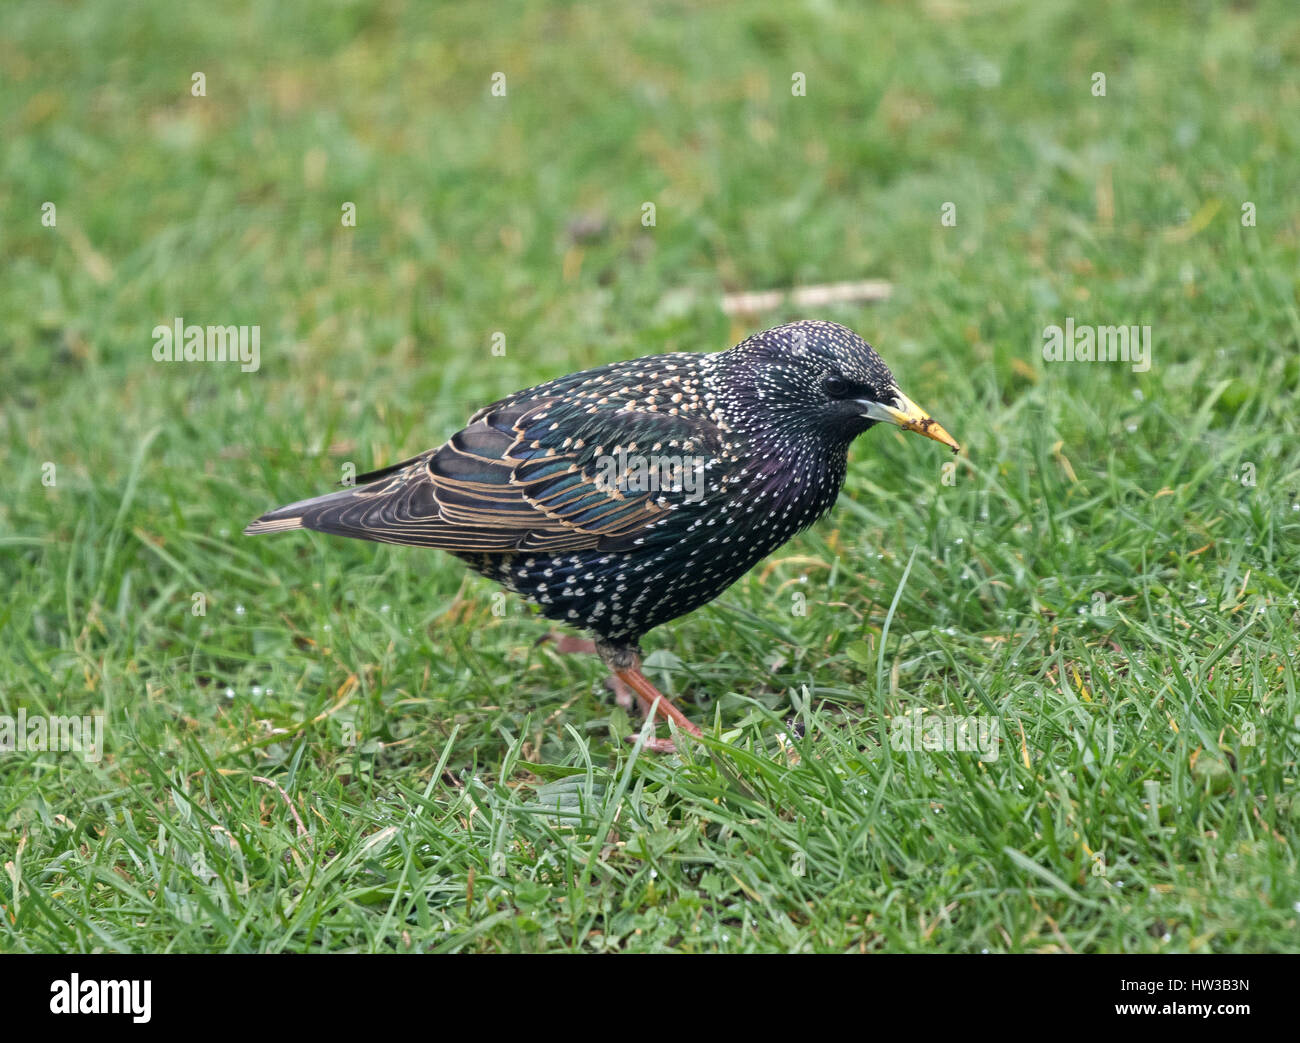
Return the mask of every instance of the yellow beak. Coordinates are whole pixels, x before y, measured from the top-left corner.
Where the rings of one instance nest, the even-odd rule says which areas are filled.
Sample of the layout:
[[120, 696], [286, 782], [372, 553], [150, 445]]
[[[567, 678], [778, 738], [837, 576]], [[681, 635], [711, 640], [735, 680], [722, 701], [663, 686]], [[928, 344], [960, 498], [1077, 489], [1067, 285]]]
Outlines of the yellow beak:
[[920, 434], [946, 445], [956, 453], [961, 449], [958, 443], [927, 413], [896, 388], [892, 388], [891, 393], [896, 397], [893, 405], [876, 402], [865, 402], [864, 416], [879, 421], [892, 423], [903, 429]]

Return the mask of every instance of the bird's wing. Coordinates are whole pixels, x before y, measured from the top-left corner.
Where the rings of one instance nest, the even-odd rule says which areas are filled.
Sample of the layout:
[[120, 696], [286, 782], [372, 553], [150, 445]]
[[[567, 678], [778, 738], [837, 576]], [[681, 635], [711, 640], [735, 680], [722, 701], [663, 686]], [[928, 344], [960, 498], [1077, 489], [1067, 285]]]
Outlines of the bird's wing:
[[459, 553], [563, 552], [620, 546], [634, 540], [692, 497], [687, 487], [703, 488], [701, 472], [682, 482], [682, 473], [650, 467], [641, 478], [669, 475], [667, 483], [636, 481], [637, 458], [657, 464], [679, 460], [684, 467], [705, 467], [715, 458], [720, 439], [714, 426], [697, 418], [629, 407], [620, 402], [534, 400], [505, 402], [484, 410], [440, 448], [378, 473], [374, 483], [280, 508], [255, 521], [246, 531], [254, 533], [304, 528], [391, 543], [437, 547]]

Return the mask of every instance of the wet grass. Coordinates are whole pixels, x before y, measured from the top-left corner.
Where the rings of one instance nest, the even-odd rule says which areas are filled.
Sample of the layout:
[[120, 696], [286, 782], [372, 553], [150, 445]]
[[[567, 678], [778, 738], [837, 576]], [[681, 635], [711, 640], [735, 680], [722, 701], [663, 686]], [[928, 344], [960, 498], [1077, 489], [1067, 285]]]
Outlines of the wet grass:
[[[0, 467], [0, 714], [105, 714], [106, 755], [0, 754], [0, 947], [11, 950], [555, 950], [1252, 951], [1297, 949], [1297, 630], [1300, 519], [1297, 147], [1300, 34], [1287, 4], [1197, 5], [1196, 16], [1062, 3], [852, 9], [776, 4], [580, 9], [503, 4], [426, 11], [414, 3], [242, 5], [235, 14], [144, 0], [120, 6], [7, 4], [0, 44], [0, 367]], [[706, 608], [649, 635], [649, 671], [709, 733], [674, 759], [639, 754], [594, 662], [533, 646], [547, 625], [445, 556], [304, 534], [248, 540], [239, 530], [258, 513], [438, 443], [485, 401], [565, 371], [660, 350], [716, 350], [794, 313], [728, 319], [722, 293], [865, 278], [893, 281], [888, 302], [826, 309], [877, 345], [910, 395], [937, 415], [967, 450], [957, 462], [931, 442], [877, 429], [858, 442], [839, 507]], [[153, 362], [151, 329], [175, 319], [262, 327], [260, 368]], [[1152, 326], [1152, 368], [1043, 362], [1043, 328], [1065, 323]], [[891, 744], [901, 724], [981, 716], [997, 727], [994, 755]]]

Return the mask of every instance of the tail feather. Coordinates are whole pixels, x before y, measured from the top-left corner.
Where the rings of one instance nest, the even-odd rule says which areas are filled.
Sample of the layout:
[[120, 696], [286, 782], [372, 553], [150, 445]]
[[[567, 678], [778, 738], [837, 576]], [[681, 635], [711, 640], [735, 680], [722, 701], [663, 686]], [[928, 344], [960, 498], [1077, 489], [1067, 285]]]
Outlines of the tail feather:
[[344, 490], [297, 502], [269, 511], [245, 527], [243, 531], [245, 535], [252, 535], [290, 531], [307, 528], [317, 528], [315, 521], [329, 516], [332, 508], [337, 508], [353, 500], [358, 490], [354, 487]]
[[303, 528], [301, 517], [277, 518], [272, 516], [277, 512], [271, 512], [251, 523], [244, 528], [243, 533], [249, 535], [297, 530]]

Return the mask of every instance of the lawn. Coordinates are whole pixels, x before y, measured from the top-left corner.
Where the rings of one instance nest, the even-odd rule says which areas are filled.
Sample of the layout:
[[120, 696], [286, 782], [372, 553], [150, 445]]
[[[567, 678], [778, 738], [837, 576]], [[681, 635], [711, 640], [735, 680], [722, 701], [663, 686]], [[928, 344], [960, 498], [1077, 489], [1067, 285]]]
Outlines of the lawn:
[[[0, 951], [600, 951], [1215, 952], [1300, 950], [1300, 669], [1300, 423], [1300, 26], [1291, 3], [882, 3], [537, 4], [65, 2], [10, 0], [0, 13], [0, 716], [103, 715], [103, 755], [27, 748], [0, 754]], [[842, 321], [879, 348], [903, 388], [963, 443], [962, 456], [890, 428], [858, 440], [838, 507], [705, 608], [649, 634], [647, 672], [708, 734], [670, 757], [624, 742], [641, 728], [605, 691], [600, 663], [535, 645], [548, 623], [446, 555], [303, 533], [249, 539], [240, 530], [259, 513], [440, 443], [481, 404], [562, 373], [646, 353], [721, 350], [757, 330], [801, 316]], [[258, 366], [155, 361], [154, 327], [177, 322], [258, 327]], [[1150, 326], [1149, 365], [1045, 359], [1045, 329]], [[888, 300], [728, 315], [724, 294], [871, 279], [892, 283]], [[934, 728], [977, 717], [993, 741], [982, 754]]]

